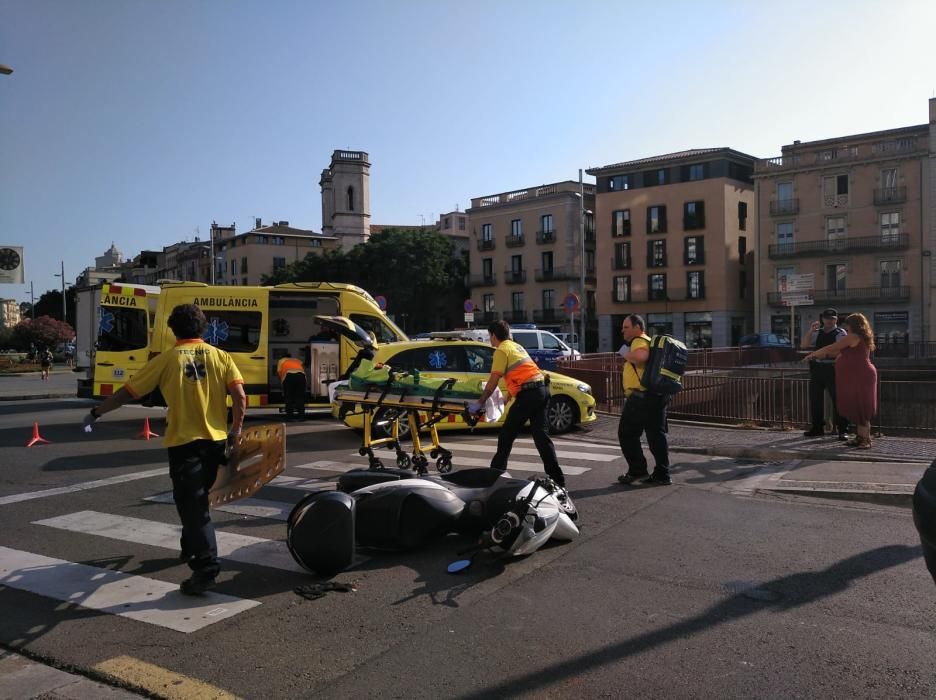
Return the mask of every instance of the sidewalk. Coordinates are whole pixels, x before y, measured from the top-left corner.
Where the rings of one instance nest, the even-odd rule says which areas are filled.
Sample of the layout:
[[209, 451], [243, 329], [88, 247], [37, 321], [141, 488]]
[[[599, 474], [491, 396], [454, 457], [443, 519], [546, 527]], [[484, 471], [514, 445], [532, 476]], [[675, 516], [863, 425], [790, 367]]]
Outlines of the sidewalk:
[[44, 399], [61, 398], [74, 398], [77, 394], [77, 380], [82, 375], [62, 366], [56, 366], [51, 370], [49, 381], [43, 381], [39, 372], [0, 374], [0, 401], [10, 401]]
[[141, 698], [145, 696], [117, 687], [97, 682], [84, 676], [70, 673], [29, 659], [9, 650], [0, 649], [0, 699], [33, 700], [131, 700]]

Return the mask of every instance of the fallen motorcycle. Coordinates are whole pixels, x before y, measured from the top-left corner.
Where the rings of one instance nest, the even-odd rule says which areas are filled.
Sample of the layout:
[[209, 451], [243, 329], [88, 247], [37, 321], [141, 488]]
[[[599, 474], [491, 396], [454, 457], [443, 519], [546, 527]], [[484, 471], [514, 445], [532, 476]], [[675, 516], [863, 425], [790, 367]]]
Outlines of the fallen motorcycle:
[[295, 560], [307, 570], [320, 575], [331, 575], [347, 568], [352, 563], [356, 546], [388, 550], [413, 549], [436, 537], [451, 533], [459, 533], [478, 537], [481, 543], [473, 549], [488, 549], [505, 557], [530, 555], [550, 540], [570, 541], [578, 535], [576, 509], [568, 492], [547, 478], [523, 481], [497, 469], [470, 469], [439, 475], [424, 475], [415, 479], [407, 469], [357, 469], [343, 474], [338, 480], [338, 490], [310, 494], [296, 505], [287, 520], [287, 545]]

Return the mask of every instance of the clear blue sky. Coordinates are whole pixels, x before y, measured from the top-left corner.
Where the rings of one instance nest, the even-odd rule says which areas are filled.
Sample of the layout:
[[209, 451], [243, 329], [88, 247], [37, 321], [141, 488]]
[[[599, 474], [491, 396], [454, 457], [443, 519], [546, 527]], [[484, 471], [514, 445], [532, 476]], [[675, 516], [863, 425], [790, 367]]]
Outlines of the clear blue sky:
[[[578, 169], [694, 147], [729, 146], [758, 157], [775, 156], [784, 143], [925, 123], [936, 84], [936, 1], [652, 2], [551, 0], [326, 2], [301, 0], [0, 0], [0, 61], [16, 71], [0, 78], [0, 244], [25, 246], [26, 272], [38, 295], [61, 284], [54, 276], [63, 260], [69, 282], [114, 242], [126, 256], [207, 233], [212, 220], [249, 230], [255, 216], [321, 231], [319, 176], [335, 148], [366, 150], [371, 156], [371, 210], [374, 223], [417, 223], [471, 202], [469, 198], [578, 176]], [[29, 300], [29, 284], [0, 287], [0, 297]]]

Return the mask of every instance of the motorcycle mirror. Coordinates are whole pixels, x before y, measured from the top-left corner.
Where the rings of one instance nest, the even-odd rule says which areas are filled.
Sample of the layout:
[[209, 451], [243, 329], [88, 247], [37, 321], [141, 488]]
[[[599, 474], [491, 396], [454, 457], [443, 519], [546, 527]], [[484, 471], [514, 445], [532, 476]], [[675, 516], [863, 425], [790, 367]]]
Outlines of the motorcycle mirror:
[[457, 560], [448, 565], [447, 572], [451, 574], [459, 573], [464, 571], [471, 567], [473, 563], [473, 559], [464, 559], [460, 560]]

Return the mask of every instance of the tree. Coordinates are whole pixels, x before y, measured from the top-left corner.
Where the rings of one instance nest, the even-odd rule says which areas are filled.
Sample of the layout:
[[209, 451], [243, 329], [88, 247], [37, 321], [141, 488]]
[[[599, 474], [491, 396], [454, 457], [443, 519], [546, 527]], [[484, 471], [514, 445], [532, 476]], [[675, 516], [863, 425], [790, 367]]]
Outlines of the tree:
[[41, 316], [34, 319], [24, 319], [14, 327], [14, 341], [18, 349], [25, 351], [32, 346], [39, 348], [47, 347], [51, 349], [74, 338], [75, 334], [73, 328], [69, 325], [49, 316]]
[[[37, 318], [43, 315], [49, 316], [62, 321], [62, 294], [60, 290], [48, 290], [35, 302], [35, 313]], [[73, 286], [66, 289], [66, 306], [67, 316], [65, 321], [73, 324], [75, 320], [76, 296], [76, 288]]]

